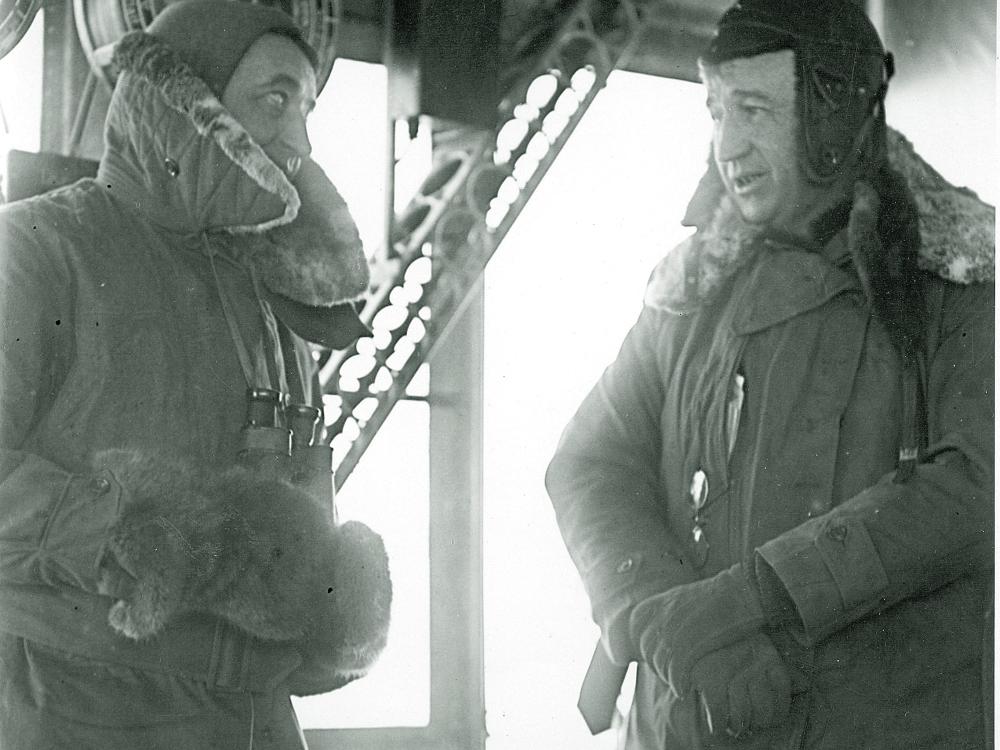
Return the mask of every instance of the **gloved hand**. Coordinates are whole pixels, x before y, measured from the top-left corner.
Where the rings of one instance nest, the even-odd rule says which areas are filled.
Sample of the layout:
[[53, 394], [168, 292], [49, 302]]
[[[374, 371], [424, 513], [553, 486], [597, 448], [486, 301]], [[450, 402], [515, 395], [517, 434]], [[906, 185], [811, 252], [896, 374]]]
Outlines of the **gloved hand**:
[[310, 617], [310, 624], [304, 636], [294, 643], [304, 662], [288, 679], [289, 691], [295, 695], [309, 695], [333, 690], [367, 673], [385, 646], [388, 633], [392, 592], [386, 553], [381, 538], [367, 527], [355, 521], [348, 521], [337, 528], [335, 545], [325, 566], [329, 571], [327, 595]]
[[691, 673], [693, 665], [710, 653], [756, 634], [764, 623], [764, 615], [759, 594], [744, 572], [742, 565], [738, 564], [710, 578], [676, 587], [643, 600], [634, 607], [629, 620], [629, 631], [635, 650], [644, 662], [681, 697], [688, 695], [691, 688]]
[[153, 636], [177, 613], [187, 610], [199, 583], [217, 579], [217, 570], [224, 558], [223, 551], [227, 525], [235, 526], [237, 521], [205, 495], [192, 468], [167, 459], [147, 457], [131, 451], [110, 450], [99, 453], [94, 462], [97, 468], [109, 470], [123, 486], [121, 514], [109, 531], [99, 562], [99, 592], [116, 600], [109, 612], [109, 624], [126, 637], [138, 640]]
[[307, 493], [287, 483], [261, 478], [239, 467], [219, 474], [199, 474], [190, 467], [125, 451], [108, 451], [98, 455], [97, 466], [110, 470], [123, 487], [123, 508], [109, 535], [101, 562], [101, 592], [116, 599], [109, 612], [110, 626], [129, 638], [140, 639], [156, 635], [173, 618], [187, 612], [204, 612], [223, 617], [252, 635], [268, 640], [299, 641], [319, 659], [328, 658], [340, 669], [352, 674], [366, 670], [384, 644], [391, 593], [385, 552], [380, 538], [364, 525], [354, 522], [335, 528], [324, 511]]
[[788, 719], [792, 690], [792, 681], [789, 673], [770, 638], [762, 631], [745, 639], [716, 650], [699, 659], [692, 667], [691, 682], [693, 691], [692, 698], [696, 700], [710, 734], [715, 737], [739, 739], [747, 734], [783, 724]]

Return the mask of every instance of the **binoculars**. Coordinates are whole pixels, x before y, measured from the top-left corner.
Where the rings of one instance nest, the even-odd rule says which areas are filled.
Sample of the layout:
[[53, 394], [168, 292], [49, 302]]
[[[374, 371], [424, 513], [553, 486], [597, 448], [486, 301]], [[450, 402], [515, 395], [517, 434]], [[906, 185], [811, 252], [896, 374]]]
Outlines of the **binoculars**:
[[247, 391], [247, 410], [246, 421], [241, 432], [241, 445], [238, 456], [239, 463], [261, 476], [289, 482], [305, 490], [318, 501], [334, 521], [334, 495], [332, 475], [332, 448], [323, 441], [324, 426], [319, 408], [307, 404], [289, 403], [285, 395], [274, 389], [252, 388]]

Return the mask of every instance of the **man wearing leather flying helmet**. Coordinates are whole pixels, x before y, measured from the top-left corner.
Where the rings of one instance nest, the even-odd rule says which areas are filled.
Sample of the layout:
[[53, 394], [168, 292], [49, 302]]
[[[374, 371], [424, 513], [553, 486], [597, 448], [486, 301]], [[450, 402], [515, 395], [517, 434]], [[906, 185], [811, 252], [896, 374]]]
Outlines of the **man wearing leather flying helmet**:
[[[567, 427], [547, 474], [547, 485], [566, 544], [587, 588], [603, 643], [591, 670], [638, 661], [636, 692], [625, 730], [627, 748], [980, 748], [990, 732], [991, 686], [988, 676], [993, 532], [993, 209], [970, 192], [949, 185], [885, 124], [884, 98], [894, 65], [862, 10], [849, 1], [743, 0], [727, 10], [699, 64], [713, 123], [712, 158], [684, 219], [698, 231], [661, 261], [650, 278], [641, 314], [618, 355]], [[581, 705], [597, 730], [589, 676]]]

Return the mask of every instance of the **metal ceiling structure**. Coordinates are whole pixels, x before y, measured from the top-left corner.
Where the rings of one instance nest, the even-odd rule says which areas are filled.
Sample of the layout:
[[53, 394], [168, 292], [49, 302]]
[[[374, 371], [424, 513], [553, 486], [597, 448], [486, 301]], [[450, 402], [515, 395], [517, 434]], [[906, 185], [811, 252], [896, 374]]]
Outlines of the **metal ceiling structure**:
[[[646, 0], [636, 3], [640, 20], [637, 42], [622, 67], [628, 71], [695, 81], [695, 61], [702, 46], [708, 38], [719, 15], [731, 4], [731, 0]], [[343, 57], [374, 63], [383, 61], [384, 43], [384, 0], [342, 0], [341, 31], [338, 54]], [[549, 0], [505, 0], [502, 4], [502, 33], [508, 43], [568, 4]]]

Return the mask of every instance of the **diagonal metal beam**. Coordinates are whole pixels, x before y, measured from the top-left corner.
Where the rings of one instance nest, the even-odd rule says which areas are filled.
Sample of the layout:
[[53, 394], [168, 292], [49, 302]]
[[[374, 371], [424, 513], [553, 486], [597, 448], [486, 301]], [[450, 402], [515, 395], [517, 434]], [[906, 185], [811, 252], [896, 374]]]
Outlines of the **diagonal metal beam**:
[[487, 264], [615, 67], [621, 65], [637, 35], [639, 20], [634, 3], [583, 0], [564, 19], [540, 52], [512, 62], [514, 83], [499, 109], [501, 125], [494, 131], [461, 130], [443, 133], [435, 152], [435, 166], [397, 223], [393, 258], [380, 269], [384, 279], [367, 302], [361, 316], [374, 332], [352, 347], [329, 358], [320, 374], [325, 393], [334, 395], [327, 435], [333, 448], [336, 487], [340, 489], [420, 366], [432, 357], [467, 304]]

